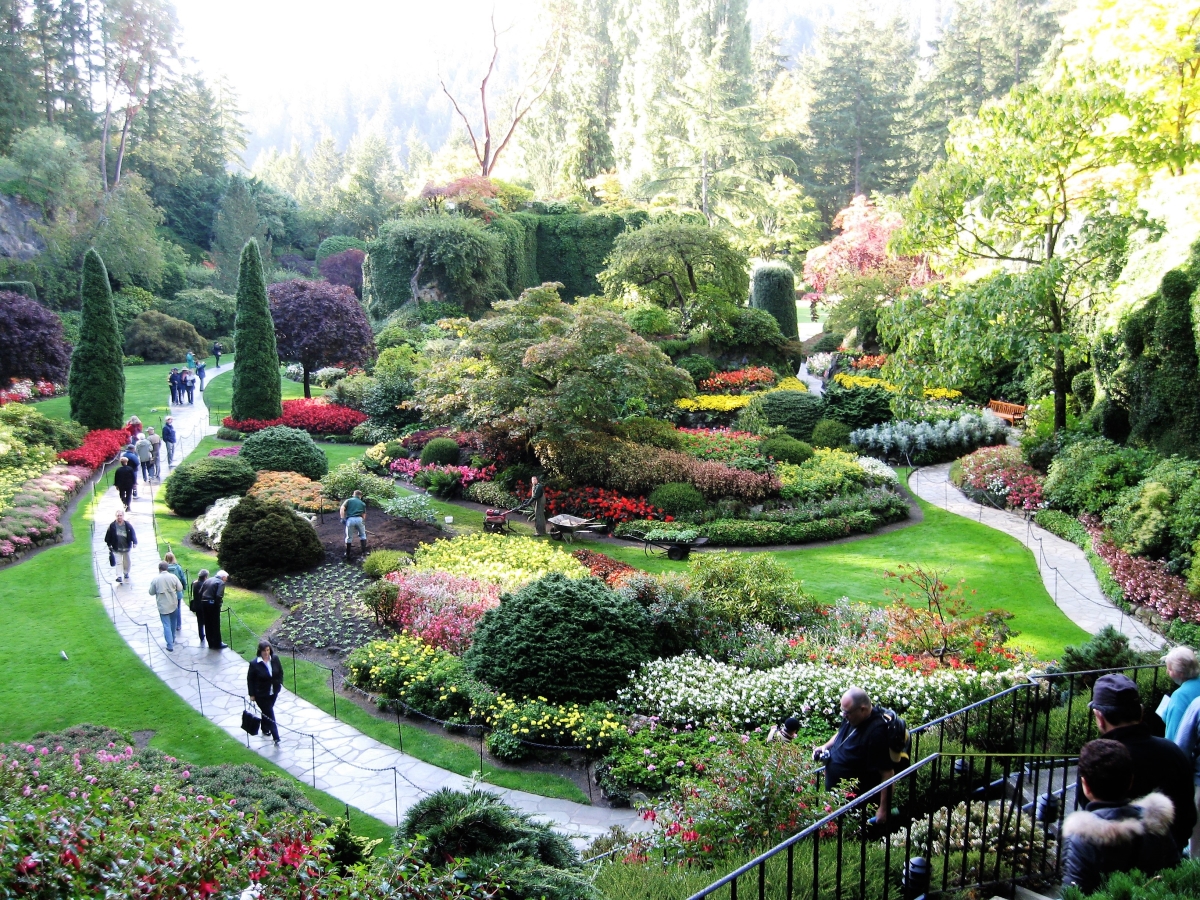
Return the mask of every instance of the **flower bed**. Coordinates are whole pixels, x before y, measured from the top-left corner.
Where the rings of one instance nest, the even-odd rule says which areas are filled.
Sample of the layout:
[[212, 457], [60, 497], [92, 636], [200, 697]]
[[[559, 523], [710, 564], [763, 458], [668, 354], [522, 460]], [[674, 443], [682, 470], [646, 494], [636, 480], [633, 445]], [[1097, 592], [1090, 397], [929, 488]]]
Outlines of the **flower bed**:
[[[258, 474], [255, 484], [250, 487], [248, 495], [264, 500], [277, 501], [307, 512], [335, 512], [338, 508], [338, 503], [323, 496], [321, 483], [294, 472], [263, 471]], [[238, 448], [223, 448], [236, 450]]]
[[13, 402], [26, 402], [30, 400], [47, 398], [63, 394], [66, 390], [64, 385], [41, 380], [35, 382], [29, 379], [22, 379], [12, 378], [9, 387], [0, 390], [0, 406]]
[[209, 451], [208, 455], [211, 457], [231, 457], [239, 455], [241, 447], [220, 447]]
[[878, 369], [882, 368], [886, 364], [888, 357], [885, 353], [877, 355], [864, 355], [851, 360], [850, 364], [855, 370]]
[[384, 623], [398, 630], [406, 631], [425, 644], [460, 655], [469, 647], [475, 627], [486, 611], [499, 605], [500, 587], [496, 585], [439, 571], [406, 571], [389, 572], [383, 579], [398, 587], [398, 597], [381, 618]]
[[528, 583], [552, 573], [560, 573], [569, 578], [582, 578], [588, 575], [587, 569], [569, 555], [546, 542], [524, 537], [480, 533], [437, 541], [431, 545], [421, 545], [414, 554], [415, 568], [425, 570], [436, 570], [499, 585], [506, 592], [514, 591]]
[[724, 428], [689, 428], [681, 427], [676, 430], [681, 438], [681, 450], [694, 458], [704, 461], [719, 462], [739, 468], [761, 467], [765, 465], [765, 459], [758, 453], [762, 438], [752, 433]]
[[621, 525], [613, 533], [619, 537], [629, 537], [653, 529], [666, 536], [699, 530], [712, 546], [764, 546], [808, 543], [818, 541], [833, 540], [859, 533], [868, 533], [885, 524], [906, 517], [907, 509], [906, 505], [904, 511], [883, 515], [863, 510], [805, 522], [787, 522], [733, 519], [718, 519], [700, 526], [692, 526], [670, 523], [678, 530], [668, 531], [664, 523], [632, 522]]
[[973, 499], [998, 498], [1000, 502], [1011, 508], [1031, 511], [1044, 508], [1048, 505], [1042, 494], [1042, 479], [1035, 470], [1023, 461], [1019, 448], [1007, 446], [998, 446], [980, 449], [960, 459], [962, 488]]
[[86, 467], [90, 470], [96, 469], [113, 459], [128, 441], [128, 433], [123, 429], [100, 429], [89, 431], [84, 438], [83, 443], [79, 448], [60, 452], [58, 457], [69, 465]]
[[282, 418], [270, 420], [236, 420], [231, 416], [225, 418], [222, 424], [226, 427], [244, 434], [250, 434], [271, 427], [282, 425], [300, 429], [315, 435], [349, 435], [355, 427], [367, 421], [367, 414], [347, 407], [331, 403], [319, 398], [284, 400]]
[[60, 465], [24, 482], [12, 497], [8, 506], [0, 516], [0, 559], [8, 559], [44, 543], [58, 539], [62, 532], [60, 517], [70, 498], [80, 490], [90, 475], [90, 470], [84, 467]]
[[[547, 514], [551, 516], [562, 514], [568, 514], [586, 518], [602, 519], [610, 523], [619, 523], [637, 519], [659, 519], [672, 520], [663, 511], [647, 503], [644, 497], [631, 498], [614, 491], [602, 488], [588, 487], [563, 490], [546, 489], [545, 493]], [[521, 499], [528, 499], [529, 487], [518, 492]]]
[[675, 401], [675, 406], [683, 411], [721, 414], [737, 411], [749, 404], [752, 398], [750, 395], [715, 394], [717, 395], [702, 395], [695, 398], [682, 398]]
[[866, 388], [882, 388], [887, 391], [894, 393], [900, 390], [898, 386], [883, 379], [862, 375], [851, 375], [844, 373], [836, 373], [833, 379], [835, 383], [847, 389]]
[[617, 586], [630, 574], [638, 571], [634, 567], [599, 552], [586, 549], [578, 549], [571, 554], [574, 558], [587, 567], [591, 575], [601, 579], [611, 586]]
[[1089, 516], [1080, 518], [1091, 539], [1094, 552], [1109, 566], [1112, 578], [1122, 590], [1126, 601], [1135, 605], [1149, 607], [1165, 620], [1178, 618], [1188, 623], [1200, 623], [1200, 601], [1190, 595], [1185, 578], [1170, 573], [1165, 562], [1133, 556], [1105, 538], [1104, 530], [1098, 519]]
[[737, 392], [752, 390], [775, 384], [778, 376], [768, 367], [762, 366], [755, 366], [728, 372], [718, 372], [700, 382], [699, 386], [700, 390], [710, 392], [732, 391]]
[[391, 462], [388, 468], [396, 475], [425, 487], [436, 487], [439, 481], [453, 488], [464, 488], [475, 482], [492, 480], [496, 470], [494, 465], [478, 468], [470, 466], [429, 464], [424, 466], [418, 459], [396, 459]]

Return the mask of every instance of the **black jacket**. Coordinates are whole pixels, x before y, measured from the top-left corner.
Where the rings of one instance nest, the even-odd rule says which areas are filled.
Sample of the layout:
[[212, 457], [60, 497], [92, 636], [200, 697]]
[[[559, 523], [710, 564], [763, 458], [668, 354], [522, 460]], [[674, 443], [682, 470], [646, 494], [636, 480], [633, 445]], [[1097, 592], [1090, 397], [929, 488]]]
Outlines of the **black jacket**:
[[1197, 820], [1197, 814], [1194, 798], [1194, 781], [1192, 767], [1187, 757], [1178, 746], [1164, 738], [1154, 737], [1146, 726], [1138, 724], [1115, 728], [1104, 734], [1103, 738], [1122, 742], [1130, 752], [1134, 765], [1134, 777], [1129, 796], [1142, 797], [1156, 791], [1163, 793], [1172, 803], [1175, 813], [1172, 830], [1177, 846], [1181, 848], [1187, 844]]
[[114, 473], [114, 485], [120, 490], [130, 490], [137, 484], [137, 469], [129, 465], [125, 465], [117, 468]]
[[214, 603], [219, 606], [223, 601], [223, 597], [225, 584], [220, 578], [213, 576], [205, 580], [200, 590], [200, 600], [205, 603]]
[[[105, 536], [105, 542], [111, 550], [117, 551], [116, 521], [114, 520], [109, 526]], [[128, 530], [129, 547], [135, 546], [137, 542], [136, 534], [131, 523], [126, 520], [125, 524]]]
[[1066, 847], [1063, 866], [1063, 885], [1076, 885], [1085, 893], [1095, 892], [1109, 874], [1137, 869], [1149, 876], [1177, 864], [1180, 856], [1171, 833], [1173, 814], [1171, 801], [1162, 793], [1155, 792], [1126, 804], [1094, 801], [1088, 804], [1085, 810], [1076, 811], [1065, 820], [1063, 831]]
[[272, 652], [271, 665], [271, 675], [268, 676], [260, 658], [256, 657], [249, 665], [247, 677], [247, 694], [254, 697], [267, 696], [271, 694], [278, 694], [282, 686], [284, 677], [282, 663], [276, 655]]

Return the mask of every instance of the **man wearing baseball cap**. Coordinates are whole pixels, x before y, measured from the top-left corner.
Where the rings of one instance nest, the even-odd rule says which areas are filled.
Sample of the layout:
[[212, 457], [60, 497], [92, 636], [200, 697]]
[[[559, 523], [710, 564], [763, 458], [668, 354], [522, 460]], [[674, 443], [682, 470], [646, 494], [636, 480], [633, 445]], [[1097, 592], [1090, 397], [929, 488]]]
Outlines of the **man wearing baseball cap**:
[[1129, 750], [1134, 766], [1133, 783], [1127, 795], [1136, 799], [1157, 790], [1167, 796], [1174, 806], [1175, 815], [1172, 834], [1179, 848], [1186, 846], [1197, 820], [1197, 812], [1194, 804], [1192, 768], [1186, 755], [1174, 743], [1152, 735], [1142, 722], [1143, 710], [1137, 684], [1125, 675], [1109, 674], [1097, 679], [1089, 705], [1102, 738], [1119, 742]]

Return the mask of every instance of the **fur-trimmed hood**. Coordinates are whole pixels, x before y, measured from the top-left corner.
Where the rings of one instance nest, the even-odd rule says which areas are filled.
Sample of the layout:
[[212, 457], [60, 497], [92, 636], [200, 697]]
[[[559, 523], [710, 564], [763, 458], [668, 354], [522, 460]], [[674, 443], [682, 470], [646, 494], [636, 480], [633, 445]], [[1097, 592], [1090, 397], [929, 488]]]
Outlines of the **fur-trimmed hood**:
[[1123, 843], [1146, 834], [1165, 835], [1169, 833], [1174, 820], [1174, 807], [1170, 799], [1162, 793], [1152, 792], [1146, 796], [1121, 807], [1108, 807], [1093, 811], [1080, 809], [1066, 818], [1063, 830], [1064, 837], [1076, 837], [1100, 845], [1113, 845]]

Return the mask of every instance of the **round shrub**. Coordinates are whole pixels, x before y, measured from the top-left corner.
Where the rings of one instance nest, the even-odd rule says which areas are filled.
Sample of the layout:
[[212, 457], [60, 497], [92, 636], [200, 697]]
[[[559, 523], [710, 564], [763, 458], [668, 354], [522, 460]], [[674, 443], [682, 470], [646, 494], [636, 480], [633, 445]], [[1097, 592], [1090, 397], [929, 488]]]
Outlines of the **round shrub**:
[[285, 426], [273, 426], [245, 437], [239, 457], [257, 471], [292, 471], [314, 480], [320, 479], [328, 473], [328, 460], [324, 453], [315, 443], [307, 432]]
[[676, 428], [668, 422], [650, 416], [638, 416], [625, 420], [618, 424], [617, 431], [620, 436], [634, 443], [675, 450], [680, 449], [682, 445], [682, 439]]
[[387, 549], [379, 549], [368, 553], [362, 563], [363, 573], [368, 577], [374, 579], [381, 579], [386, 574], [397, 571], [412, 564], [412, 557], [403, 551]]
[[181, 464], [170, 476], [166, 484], [166, 502], [169, 508], [179, 516], [190, 518], [200, 515], [219, 498], [244, 495], [256, 481], [255, 471], [240, 457], [206, 457], [193, 462]]
[[232, 441], [240, 441], [244, 439], [245, 435], [241, 432], [223, 425], [217, 429], [216, 437], [221, 440]]
[[836, 333], [824, 332], [812, 346], [811, 353], [820, 353], [836, 351], [841, 345], [844, 335], [840, 333]]
[[812, 437], [812, 445], [816, 447], [834, 449], [842, 447], [849, 444], [849, 437], [851, 430], [849, 426], [834, 419], [824, 418], [819, 420], [813, 428]]
[[780, 462], [799, 465], [811, 458], [814, 451], [811, 445], [787, 435], [779, 435], [765, 439], [758, 448], [762, 454]]
[[570, 579], [554, 573], [502, 598], [501, 606], [486, 612], [476, 629], [473, 642], [463, 661], [476, 678], [514, 697], [543, 696], [557, 702], [586, 702], [613, 697], [627, 681], [629, 673], [648, 658], [652, 633], [647, 615], [637, 602], [619, 595], [597, 578]]
[[624, 317], [630, 328], [638, 334], [645, 337], [670, 334], [676, 331], [678, 324], [667, 310], [652, 304], [640, 304], [632, 309], [625, 312]]
[[421, 465], [455, 465], [459, 462], [460, 448], [457, 442], [450, 438], [436, 438], [425, 445], [420, 456]]
[[355, 237], [342, 235], [333, 235], [324, 239], [317, 248], [315, 261], [319, 263], [329, 256], [351, 249], [366, 251], [367, 247], [366, 243], [360, 239]]
[[126, 327], [124, 347], [125, 356], [141, 356], [146, 363], [166, 363], [183, 361], [190, 349], [199, 357], [205, 356], [206, 342], [189, 322], [171, 317], [157, 311], [151, 310], [140, 314]]
[[814, 426], [822, 417], [825, 407], [823, 400], [814, 394], [806, 392], [786, 390], [768, 392], [760, 401], [762, 413], [769, 425], [784, 428], [790, 436], [802, 441], [810, 440]]
[[232, 510], [221, 540], [217, 561], [237, 582], [253, 587], [277, 575], [313, 567], [324, 561], [324, 551], [313, 526], [282, 503], [245, 496]]
[[702, 511], [708, 506], [702, 493], [689, 483], [668, 483], [658, 487], [648, 497], [649, 504], [662, 510], [669, 515], [678, 517]]
[[680, 358], [675, 365], [688, 373], [697, 385], [702, 381], [715, 373], [717, 369], [712, 360], [708, 357], [696, 354], [691, 354]]

